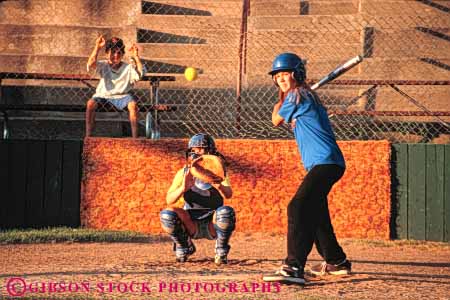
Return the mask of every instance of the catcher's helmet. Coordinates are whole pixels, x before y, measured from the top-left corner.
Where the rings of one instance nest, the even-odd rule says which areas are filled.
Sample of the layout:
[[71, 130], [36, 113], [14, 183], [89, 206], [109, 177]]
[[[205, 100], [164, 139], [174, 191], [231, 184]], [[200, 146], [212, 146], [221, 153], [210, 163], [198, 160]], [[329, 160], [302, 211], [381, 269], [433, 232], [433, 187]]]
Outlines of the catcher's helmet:
[[207, 154], [219, 156], [223, 161], [226, 166], [226, 158], [218, 151], [217, 150], [215, 142], [213, 137], [207, 134], [203, 133], [199, 133], [193, 136], [192, 136], [188, 143], [188, 148], [186, 151], [186, 160], [193, 160], [201, 156], [192, 151], [192, 148], [196, 147], [203, 148], [205, 149], [204, 154]]
[[204, 148], [205, 148], [205, 152], [212, 154], [216, 152], [216, 147], [214, 139], [209, 135], [204, 133], [200, 133], [191, 137], [188, 144], [188, 151], [195, 147]]
[[303, 62], [301, 58], [297, 55], [293, 53], [282, 53], [275, 58], [272, 64], [272, 69], [268, 74], [273, 76], [277, 73], [283, 71], [292, 71], [292, 76], [298, 83], [302, 83], [306, 78], [306, 70]]

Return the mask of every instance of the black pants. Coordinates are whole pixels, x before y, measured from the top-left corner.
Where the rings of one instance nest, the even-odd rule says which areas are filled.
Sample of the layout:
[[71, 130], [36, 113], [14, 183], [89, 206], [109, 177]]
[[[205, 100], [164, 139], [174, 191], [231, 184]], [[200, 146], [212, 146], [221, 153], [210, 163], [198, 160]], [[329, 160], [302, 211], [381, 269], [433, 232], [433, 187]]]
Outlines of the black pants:
[[318, 165], [314, 167], [308, 172], [293, 198], [288, 205], [287, 211], [288, 215], [287, 249], [288, 253], [285, 263], [303, 269], [307, 261], [307, 257], [311, 251], [314, 243], [316, 243], [316, 247], [321, 256], [325, 259], [327, 263], [334, 264], [342, 262], [346, 256], [336, 239], [330, 218], [328, 206], [327, 196], [334, 184], [343, 176], [345, 169], [337, 165], [331, 164], [326, 165]]

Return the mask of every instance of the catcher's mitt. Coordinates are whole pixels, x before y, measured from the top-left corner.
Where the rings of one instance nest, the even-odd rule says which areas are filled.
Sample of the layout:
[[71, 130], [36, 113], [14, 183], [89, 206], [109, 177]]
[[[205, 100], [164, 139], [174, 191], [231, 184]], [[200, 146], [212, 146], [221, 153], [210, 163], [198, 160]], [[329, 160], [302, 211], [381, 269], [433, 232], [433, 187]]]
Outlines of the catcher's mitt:
[[219, 183], [223, 181], [225, 177], [225, 169], [224, 164], [221, 158], [215, 155], [209, 155], [205, 154], [193, 161], [191, 165], [191, 174], [195, 177], [207, 183]]

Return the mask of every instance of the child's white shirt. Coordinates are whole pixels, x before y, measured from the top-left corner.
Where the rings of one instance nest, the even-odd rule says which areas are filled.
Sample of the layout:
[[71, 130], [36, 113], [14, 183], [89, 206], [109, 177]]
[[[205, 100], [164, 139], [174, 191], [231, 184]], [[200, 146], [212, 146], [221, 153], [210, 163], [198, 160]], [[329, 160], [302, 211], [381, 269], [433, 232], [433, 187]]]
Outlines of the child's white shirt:
[[93, 97], [104, 98], [121, 98], [127, 95], [132, 88], [135, 82], [139, 81], [143, 77], [138, 72], [133, 65], [127, 63], [122, 61], [120, 66], [118, 70], [113, 70], [106, 60], [101, 60], [96, 63], [95, 75], [101, 78], [96, 89], [96, 91]]

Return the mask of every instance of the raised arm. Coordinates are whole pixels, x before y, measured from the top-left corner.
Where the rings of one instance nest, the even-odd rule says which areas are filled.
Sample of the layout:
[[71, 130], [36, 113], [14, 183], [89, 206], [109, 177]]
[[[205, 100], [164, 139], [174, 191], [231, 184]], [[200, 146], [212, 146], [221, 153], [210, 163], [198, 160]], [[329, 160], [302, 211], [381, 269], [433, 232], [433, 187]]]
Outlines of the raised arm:
[[106, 42], [102, 34], [96, 40], [94, 49], [93, 50], [88, 60], [87, 65], [87, 70], [88, 72], [91, 70], [95, 70], [96, 68], [97, 59], [99, 51], [104, 47]]
[[135, 66], [140, 77], [144, 76], [143, 71], [143, 66], [139, 56], [139, 50], [136, 44], [133, 44], [130, 48], [129, 50], [131, 54], [131, 58], [134, 62]]

